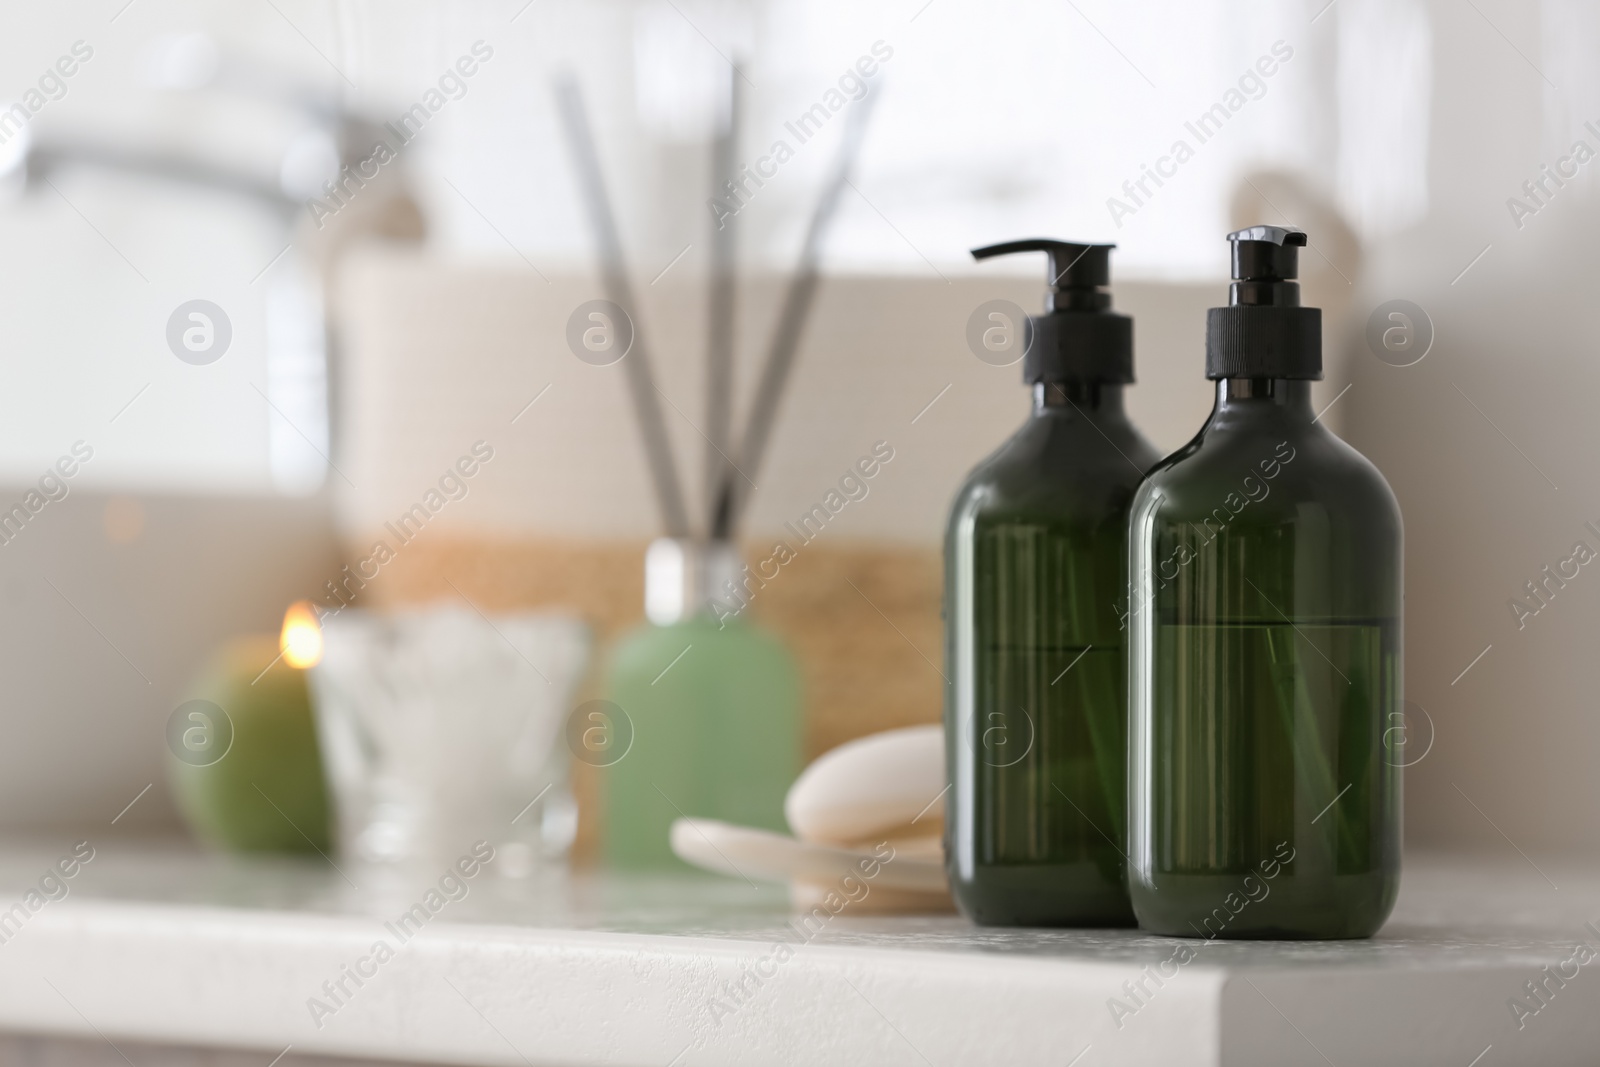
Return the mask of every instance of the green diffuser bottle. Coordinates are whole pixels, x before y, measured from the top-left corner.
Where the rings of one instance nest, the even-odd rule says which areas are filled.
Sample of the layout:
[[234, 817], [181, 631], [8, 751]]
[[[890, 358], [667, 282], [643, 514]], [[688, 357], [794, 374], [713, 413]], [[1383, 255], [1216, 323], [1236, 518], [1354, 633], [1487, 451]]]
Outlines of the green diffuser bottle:
[[1139, 924], [1152, 933], [1192, 937], [1329, 939], [1372, 936], [1387, 918], [1398, 890], [1402, 771], [1382, 740], [1401, 712], [1402, 527], [1396, 500], [1373, 465], [1316, 421], [1309, 384], [1321, 376], [1320, 311], [1300, 306], [1296, 251], [1307, 243], [1302, 232], [1263, 226], [1232, 233], [1233, 282], [1228, 307], [1210, 310], [1207, 334], [1207, 376], [1217, 382], [1215, 409], [1195, 439], [1156, 468], [1138, 492], [1130, 521], [1130, 889]]
[[745, 580], [736, 549], [730, 543], [661, 539], [651, 544], [646, 556], [646, 613], [649, 621], [624, 637], [614, 650], [609, 669], [609, 694], [625, 718], [605, 725], [628, 744], [602, 769], [605, 803], [605, 856], [612, 867], [665, 868], [682, 866], [670, 849], [669, 828], [680, 817], [710, 818], [779, 831], [786, 830], [783, 800], [799, 769], [800, 707], [798, 675], [791, 657], [777, 639], [744, 618], [712, 606]]
[[1137, 484], [1159, 456], [1123, 412], [1123, 387], [1132, 381], [1132, 320], [1109, 309], [1109, 247], [1030, 239], [974, 250], [976, 258], [1037, 249], [1049, 253], [1050, 298], [1045, 314], [1030, 318], [1023, 377], [1033, 390], [1033, 413], [1015, 435], [971, 474], [955, 500], [947, 529], [945, 598], [947, 694], [945, 713], [947, 772], [946, 865], [955, 901], [971, 920], [986, 925], [1128, 926], [1134, 923], [1124, 873], [1125, 663], [1119, 606], [1126, 589], [1126, 518]]

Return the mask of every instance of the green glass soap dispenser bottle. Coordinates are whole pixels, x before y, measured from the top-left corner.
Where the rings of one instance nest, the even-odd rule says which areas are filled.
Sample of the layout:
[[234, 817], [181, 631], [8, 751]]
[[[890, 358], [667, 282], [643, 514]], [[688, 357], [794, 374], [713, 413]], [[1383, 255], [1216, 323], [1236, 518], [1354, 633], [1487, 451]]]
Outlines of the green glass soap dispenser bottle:
[[1382, 739], [1401, 711], [1402, 526], [1396, 500], [1377, 468], [1320, 423], [1311, 403], [1311, 382], [1321, 377], [1320, 311], [1300, 306], [1296, 251], [1308, 242], [1300, 231], [1260, 225], [1231, 234], [1233, 275], [1228, 306], [1208, 312], [1206, 375], [1216, 383], [1215, 409], [1194, 440], [1157, 467], [1138, 492], [1131, 514], [1129, 887], [1140, 925], [1152, 933], [1192, 937], [1329, 939], [1371, 936], [1383, 924], [1396, 897], [1400, 856], [1401, 772]]
[[1126, 591], [1126, 516], [1136, 485], [1159, 456], [1123, 412], [1123, 388], [1132, 381], [1132, 320], [1109, 309], [1109, 246], [1028, 239], [974, 250], [975, 258], [1029, 251], [1048, 252], [1050, 291], [1045, 314], [1029, 318], [1023, 376], [1033, 393], [1032, 413], [1015, 435], [971, 474], [955, 499], [946, 532], [945, 620], [947, 797], [944, 853], [952, 892], [963, 914], [984, 925], [1131, 926], [1124, 871], [1125, 663], [1119, 606]]

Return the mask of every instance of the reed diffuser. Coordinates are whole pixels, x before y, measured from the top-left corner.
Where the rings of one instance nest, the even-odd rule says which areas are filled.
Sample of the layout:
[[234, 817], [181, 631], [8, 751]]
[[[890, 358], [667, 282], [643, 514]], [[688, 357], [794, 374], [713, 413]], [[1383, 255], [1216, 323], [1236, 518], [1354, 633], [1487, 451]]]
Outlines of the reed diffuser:
[[[621, 758], [604, 767], [605, 855], [612, 867], [649, 868], [682, 866], [669, 847], [669, 827], [679, 817], [702, 817], [775, 830], [784, 829], [783, 799], [800, 766], [801, 704], [798, 670], [784, 645], [737, 609], [745, 600], [745, 570], [734, 539], [764, 454], [817, 287], [820, 246], [857, 153], [868, 109], [864, 100], [852, 115], [839, 160], [810, 221], [797, 269], [785, 295], [746, 425], [736, 447], [732, 438], [736, 240], [734, 217], [719, 218], [711, 242], [706, 389], [704, 534], [692, 533], [657, 395], [598, 158], [577, 88], [569, 81], [557, 88], [558, 103], [601, 255], [606, 296], [634, 318], [634, 346], [622, 361], [662, 517], [664, 536], [651, 544], [646, 555], [646, 621], [623, 637], [609, 655], [608, 693], [631, 727], [632, 744]], [[727, 120], [713, 142], [711, 174], [714, 200], [735, 170], [742, 81], [736, 68], [729, 71]]]

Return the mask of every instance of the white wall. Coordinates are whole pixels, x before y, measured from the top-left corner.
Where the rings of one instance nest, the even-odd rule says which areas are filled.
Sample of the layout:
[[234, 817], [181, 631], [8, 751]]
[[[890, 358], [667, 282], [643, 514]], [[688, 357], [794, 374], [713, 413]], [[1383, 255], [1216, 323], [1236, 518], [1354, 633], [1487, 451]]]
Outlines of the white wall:
[[1407, 696], [1425, 709], [1435, 728], [1434, 748], [1408, 775], [1408, 826], [1417, 839], [1476, 844], [1506, 852], [1600, 845], [1600, 779], [1590, 766], [1600, 746], [1600, 720], [1594, 713], [1600, 674], [1593, 638], [1600, 629], [1600, 584], [1587, 568], [1522, 630], [1507, 603], [1546, 565], [1567, 557], [1579, 538], [1600, 549], [1583, 523], [1600, 518], [1600, 479], [1593, 461], [1600, 394], [1594, 294], [1600, 281], [1592, 236], [1600, 222], [1594, 163], [1518, 228], [1506, 201], [1580, 137], [1600, 151], [1600, 140], [1582, 124], [1600, 118], [1600, 96], [1594, 90], [1600, 39], [1584, 25], [1593, 8], [1553, 1], [1542, 5], [1433, 5], [1437, 107], [1430, 140], [1433, 207], [1425, 222], [1370, 250], [1368, 279], [1356, 301], [1358, 315], [1393, 297], [1412, 300], [1426, 309], [1437, 335], [1432, 350], [1418, 365], [1397, 369], [1379, 362], [1358, 339], [1349, 360], [1355, 386], [1344, 401], [1349, 438], [1380, 465], [1400, 498], [1407, 534]]
[[[5, 679], [0, 708], [5, 740], [0, 746], [0, 826], [78, 825], [109, 833], [172, 826], [175, 816], [164, 779], [166, 721], [200, 666], [221, 642], [236, 634], [277, 632], [288, 603], [316, 592], [337, 571], [335, 541], [325, 501], [143, 495], [116, 497], [77, 488], [65, 499], [48, 505], [0, 552], [0, 676]], [[4, 485], [0, 495], [7, 508], [27, 486]], [[148, 784], [154, 787], [110, 830], [111, 822]]]

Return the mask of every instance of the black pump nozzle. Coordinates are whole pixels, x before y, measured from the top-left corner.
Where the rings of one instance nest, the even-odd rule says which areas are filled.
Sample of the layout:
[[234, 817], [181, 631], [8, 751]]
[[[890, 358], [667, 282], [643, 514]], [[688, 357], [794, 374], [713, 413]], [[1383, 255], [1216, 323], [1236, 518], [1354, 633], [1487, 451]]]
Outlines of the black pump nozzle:
[[1109, 253], [1116, 245], [1079, 243], [1035, 237], [972, 249], [971, 254], [978, 260], [1013, 253], [1043, 251], [1049, 259], [1048, 293], [1044, 315], [1029, 317], [1029, 343], [1023, 362], [1024, 380], [1030, 383], [1076, 381], [1121, 384], [1132, 383], [1132, 320], [1111, 310]]
[[1116, 246], [1112, 244], [1083, 244], [1044, 238], [1011, 241], [974, 249], [970, 252], [976, 260], [1021, 252], [1042, 251], [1048, 254], [1048, 284], [1051, 291], [1046, 311], [1076, 310], [1095, 311], [1110, 308], [1110, 295], [1099, 290], [1110, 284], [1109, 253]]
[[1207, 343], [1207, 373], [1209, 378], [1273, 378], [1315, 380], [1322, 378], [1320, 309], [1301, 307], [1298, 275], [1298, 249], [1308, 245], [1307, 234], [1297, 229], [1263, 225], [1244, 228], [1228, 235], [1232, 248], [1232, 277], [1227, 308], [1212, 308], [1208, 314]]
[[1298, 249], [1307, 245], [1307, 235], [1302, 231], [1274, 226], [1261, 225], [1242, 229], [1228, 235], [1232, 248], [1232, 276], [1235, 282], [1230, 288], [1230, 303], [1236, 305], [1261, 306], [1299, 306]]

